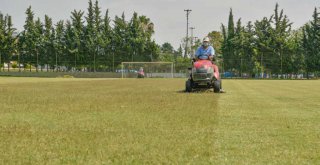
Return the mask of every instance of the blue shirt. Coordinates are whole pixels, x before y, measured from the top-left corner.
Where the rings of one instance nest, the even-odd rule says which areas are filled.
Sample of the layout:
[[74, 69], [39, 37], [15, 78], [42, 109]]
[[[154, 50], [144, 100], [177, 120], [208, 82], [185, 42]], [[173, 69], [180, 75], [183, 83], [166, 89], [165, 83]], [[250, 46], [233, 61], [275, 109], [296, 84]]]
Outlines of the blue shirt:
[[213, 47], [212, 46], [208, 46], [206, 50], [203, 46], [200, 46], [197, 50], [195, 56], [199, 59], [205, 60], [209, 58], [209, 56], [213, 56], [215, 55], [215, 51]]

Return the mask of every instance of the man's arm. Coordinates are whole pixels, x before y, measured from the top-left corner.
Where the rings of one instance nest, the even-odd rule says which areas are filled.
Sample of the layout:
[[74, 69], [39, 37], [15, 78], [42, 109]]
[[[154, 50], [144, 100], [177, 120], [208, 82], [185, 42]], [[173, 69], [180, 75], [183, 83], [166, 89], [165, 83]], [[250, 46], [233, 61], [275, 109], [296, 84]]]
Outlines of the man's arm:
[[210, 51], [212, 56], [215, 56], [215, 50], [212, 46]]
[[200, 54], [200, 48], [198, 48], [195, 54], [195, 60], [198, 60], [198, 58]]
[[213, 47], [211, 47], [210, 52], [209, 59], [213, 61], [215, 61], [215, 51]]

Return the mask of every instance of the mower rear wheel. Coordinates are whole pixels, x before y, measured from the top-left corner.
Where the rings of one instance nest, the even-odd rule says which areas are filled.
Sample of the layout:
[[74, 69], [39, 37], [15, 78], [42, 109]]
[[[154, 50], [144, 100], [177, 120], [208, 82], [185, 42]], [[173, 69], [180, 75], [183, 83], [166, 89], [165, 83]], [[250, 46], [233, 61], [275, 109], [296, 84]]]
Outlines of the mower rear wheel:
[[215, 93], [219, 93], [221, 88], [221, 85], [220, 80], [216, 80], [215, 82], [214, 80], [213, 87]]

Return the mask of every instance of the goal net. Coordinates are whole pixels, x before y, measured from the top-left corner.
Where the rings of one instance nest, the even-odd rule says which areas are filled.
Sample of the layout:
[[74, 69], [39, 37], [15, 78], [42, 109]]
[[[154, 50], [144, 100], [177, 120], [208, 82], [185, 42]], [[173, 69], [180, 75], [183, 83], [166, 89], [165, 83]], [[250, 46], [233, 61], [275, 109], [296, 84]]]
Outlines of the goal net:
[[143, 71], [145, 79], [146, 78], [173, 78], [174, 76], [173, 71], [174, 73], [174, 64], [171, 62], [122, 62], [122, 67], [121, 71], [122, 75], [122, 78], [137, 78], [139, 72]]

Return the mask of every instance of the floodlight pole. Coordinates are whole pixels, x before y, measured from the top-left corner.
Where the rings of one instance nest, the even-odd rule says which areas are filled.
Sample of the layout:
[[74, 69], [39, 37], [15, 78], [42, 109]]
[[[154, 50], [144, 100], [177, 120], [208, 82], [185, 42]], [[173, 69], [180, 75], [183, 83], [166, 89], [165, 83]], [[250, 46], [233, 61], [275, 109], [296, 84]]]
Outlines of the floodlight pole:
[[264, 76], [263, 63], [263, 51], [261, 55], [261, 61], [260, 59], [261, 63], [260, 61], [261, 65], [260, 63], [261, 67], [261, 78], [263, 79], [264, 78], [263, 74]]
[[19, 68], [19, 72], [21, 72], [20, 61], [20, 52], [16, 53], [18, 54], [18, 62]]
[[122, 80], [124, 77], [123, 73], [124, 71], [124, 65], [122, 61], [121, 66]]
[[186, 39], [185, 54], [184, 58], [185, 57], [186, 58], [188, 54], [188, 34], [189, 30], [188, 32], [189, 28], [189, 15], [192, 10], [188, 9], [184, 10], [186, 12], [187, 22], [187, 26]]
[[174, 78], [174, 72], [173, 74], [174, 70], [174, 62], [173, 64], [172, 62], [171, 67], [172, 78]]
[[[55, 57], [56, 61], [55, 60], [56, 64], [56, 67], [55, 68], [56, 72], [58, 72], [58, 68], [57, 70], [58, 66], [58, 56], [56, 51], [55, 53], [56, 59]], [[75, 66], [75, 71], [76, 69], [76, 64]]]
[[2, 59], [1, 51], [0, 54], [0, 71], [1, 73], [2, 64], [1, 57]]
[[112, 53], [113, 61], [112, 68], [113, 72], [115, 72], [114, 65], [114, 56], [115, 54], [114, 49], [114, 45], [112, 45]]
[[36, 53], [37, 57], [36, 55], [37, 60], [36, 58], [37, 62], [36, 60], [37, 63], [36, 66], [37, 64], [36, 68], [36, 72], [38, 72], [39, 61], [38, 56], [39, 58], [39, 54], [38, 50], [36, 51], [37, 55]]
[[191, 53], [193, 59], [194, 56], [193, 43], [193, 37], [194, 39], [193, 34], [193, 30], [196, 28], [194, 27], [190, 27], [191, 33], [191, 51], [192, 55]]

